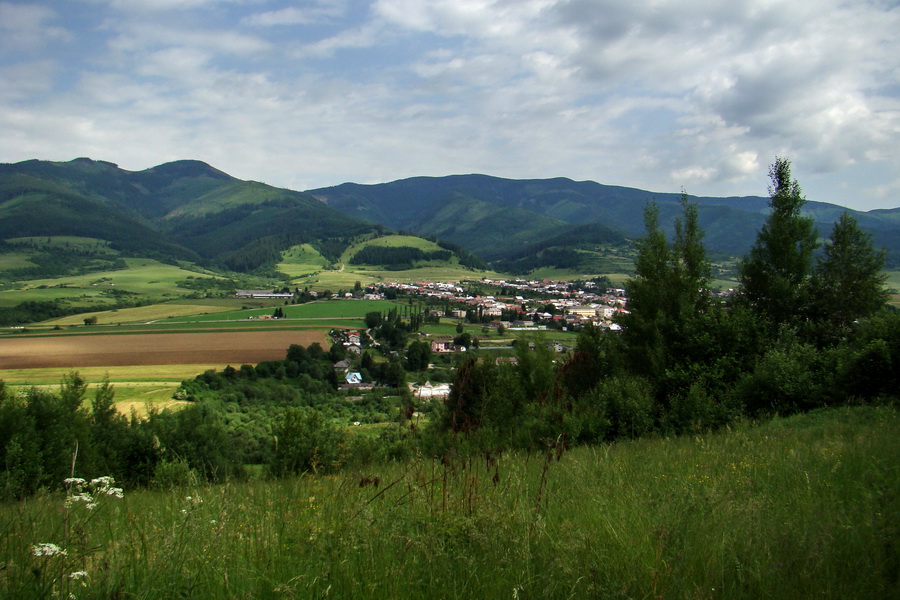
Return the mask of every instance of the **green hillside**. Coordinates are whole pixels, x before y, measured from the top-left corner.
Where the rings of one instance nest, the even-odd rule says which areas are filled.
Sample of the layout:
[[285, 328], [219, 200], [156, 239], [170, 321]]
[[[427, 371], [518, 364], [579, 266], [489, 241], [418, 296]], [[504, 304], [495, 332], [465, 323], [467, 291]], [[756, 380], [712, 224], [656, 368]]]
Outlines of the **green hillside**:
[[[457, 260], [463, 267], [485, 269], [489, 260], [493, 269], [521, 274], [551, 271], [591, 273], [606, 271], [627, 272], [634, 239], [644, 233], [643, 210], [650, 201], [658, 205], [662, 230], [671, 236], [681, 194], [654, 192], [569, 179], [511, 180], [481, 175], [412, 178], [379, 185], [346, 184], [304, 192], [277, 188], [258, 182], [238, 180], [198, 160], [180, 160], [137, 172], [123, 170], [113, 163], [82, 158], [67, 162], [27, 161], [15, 164], [0, 164], [0, 239], [77, 237], [94, 239], [116, 255], [102, 256], [83, 247], [67, 257], [59, 248], [0, 248], [0, 269], [25, 277], [55, 265], [59, 275], [112, 267], [109, 256], [153, 258], [165, 262], [188, 261], [211, 268], [248, 273], [301, 277], [321, 268], [350, 262], [349, 247], [360, 240], [398, 231], [430, 239], [439, 245], [421, 255], [408, 251], [370, 249], [351, 256], [358, 265], [381, 266], [388, 270]], [[769, 211], [766, 197], [720, 198], [697, 197], [699, 221], [709, 253], [718, 256], [741, 256], [747, 252]], [[852, 213], [877, 246], [887, 248], [888, 267], [900, 266], [900, 218], [897, 209]], [[835, 220], [845, 211], [842, 207], [809, 201], [803, 210], [816, 221], [821, 238], [827, 237]], [[292, 248], [304, 246], [308, 262], [287, 257]]]
[[[418, 177], [377, 185], [346, 184], [309, 191], [311, 195], [348, 214], [357, 215], [388, 227], [447, 239], [491, 261], [515, 260], [524, 247], [539, 244], [549, 248], [548, 240], [568, 231], [566, 227], [596, 224], [619, 230], [628, 238], [641, 236], [644, 230], [643, 211], [649, 201], [659, 205], [661, 227], [671, 235], [675, 218], [679, 213], [679, 193], [661, 193], [562, 178], [539, 180], [510, 180], [480, 175], [455, 175], [441, 178]], [[754, 196], [726, 198], [689, 197], [699, 205], [699, 220], [706, 233], [704, 241], [711, 253], [743, 256], [748, 251], [768, 213], [768, 198]], [[876, 245], [887, 248], [889, 265], [900, 265], [900, 218], [897, 211], [851, 211], [863, 230], [871, 234]], [[847, 208], [809, 200], [803, 211], [814, 219], [822, 237], [827, 237], [834, 223]]]
[[0, 241], [14, 237], [73, 236], [92, 238], [108, 242], [111, 249], [129, 256], [153, 257], [162, 260], [187, 260], [244, 272], [272, 268], [279, 262], [281, 251], [298, 244], [311, 243], [324, 255], [336, 259], [352, 237], [374, 230], [371, 225], [330, 208], [306, 194], [236, 179], [200, 161], [178, 161], [138, 172], [125, 171], [108, 162], [77, 159], [66, 163], [37, 161], [0, 165]]

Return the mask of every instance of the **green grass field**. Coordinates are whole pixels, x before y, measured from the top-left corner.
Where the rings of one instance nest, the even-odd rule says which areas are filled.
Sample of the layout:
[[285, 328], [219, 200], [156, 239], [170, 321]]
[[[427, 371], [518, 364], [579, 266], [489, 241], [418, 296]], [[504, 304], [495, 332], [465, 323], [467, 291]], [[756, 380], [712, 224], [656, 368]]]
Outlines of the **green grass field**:
[[364, 247], [370, 245], [374, 246], [393, 247], [412, 247], [428, 252], [442, 249], [436, 243], [416, 236], [400, 235], [389, 235], [364, 241], [350, 246], [343, 252], [340, 260], [344, 263], [349, 262], [352, 257]]
[[[323, 319], [364, 318], [366, 313], [376, 311], [388, 311], [395, 307], [403, 307], [400, 304], [385, 300], [326, 300], [294, 305], [279, 305], [283, 310], [286, 319]], [[274, 307], [269, 308], [218, 312], [213, 314], [199, 315], [194, 315], [189, 318], [175, 319], [182, 322], [193, 322], [216, 321], [246, 319], [250, 317], [256, 318], [273, 314]]]
[[26, 252], [8, 252], [4, 253], [0, 253], [0, 272], [16, 269], [35, 267], [37, 265], [30, 261], [29, 258], [30, 254]]
[[205, 313], [220, 313], [229, 311], [231, 307], [212, 304], [185, 304], [174, 302], [138, 307], [78, 314], [43, 322], [41, 324], [47, 326], [70, 326], [83, 324], [85, 318], [92, 317], [97, 317], [99, 323], [109, 324], [114, 323], [145, 323], [165, 319], [201, 315]]
[[192, 292], [178, 286], [178, 282], [197, 275], [197, 272], [149, 259], [124, 259], [128, 266], [126, 270], [103, 271], [82, 275], [50, 279], [38, 279], [21, 283], [14, 289], [3, 290], [0, 294], [0, 306], [13, 306], [25, 301], [43, 301], [65, 298], [73, 300], [82, 305], [101, 305], [111, 303], [114, 299], [106, 295], [114, 290], [133, 294], [137, 296], [161, 299], [179, 297]]
[[[900, 532], [900, 417], [892, 408], [859, 407], [827, 410], [755, 426], [744, 424], [720, 433], [619, 443], [547, 454], [457, 455], [345, 470], [341, 474], [151, 491], [125, 491], [123, 499], [102, 495], [91, 512], [80, 501], [66, 506], [62, 495], [54, 494], [0, 506], [0, 564], [5, 565], [0, 590], [4, 598], [66, 597], [217, 598], [516, 598], [676, 598], [708, 600], [884, 599], [897, 597]], [[37, 544], [55, 544], [63, 553]]]
[[[120, 381], [114, 383], [116, 409], [124, 415], [129, 416], [135, 414], [139, 417], [145, 416], [151, 406], [159, 410], [166, 409], [175, 409], [188, 404], [187, 402], [174, 400], [173, 395], [180, 385], [180, 381], [176, 382], [149, 382], [145, 381], [139, 382]], [[8, 384], [9, 389], [14, 393], [23, 393], [33, 387], [46, 389], [52, 392], [58, 392], [58, 384], [42, 385], [38, 384], [16, 385]], [[90, 401], [93, 397], [98, 384], [90, 384], [88, 388], [85, 405], [89, 409]], [[192, 376], [200, 375], [201, 371]]]
[[[76, 370], [87, 381], [95, 384], [100, 382], [108, 375], [112, 383], [127, 382], [135, 383], [178, 382], [195, 376], [209, 369], [219, 369], [223, 365], [211, 364], [187, 364], [183, 365], [158, 365], [103, 367], [80, 367]], [[12, 385], [58, 385], [73, 368], [46, 368], [44, 369], [8, 369], [0, 370], [0, 379]]]
[[160, 409], [174, 407], [184, 404], [173, 400], [172, 395], [183, 380], [191, 379], [209, 369], [219, 370], [223, 366], [216, 364], [188, 364], [184, 365], [155, 365], [120, 367], [80, 367], [76, 369], [62, 368], [28, 369], [0, 369], [0, 378], [13, 392], [23, 392], [32, 386], [49, 388], [56, 391], [66, 375], [75, 370], [88, 383], [87, 402], [92, 398], [98, 385], [107, 377], [114, 388], [117, 409], [125, 415], [130, 415], [133, 409], [139, 416], [146, 414], [147, 405], [153, 405]]
[[277, 270], [287, 275], [292, 278], [300, 277], [321, 270], [329, 265], [329, 261], [325, 258], [309, 244], [295, 245], [287, 251], [282, 253], [282, 261], [276, 265]]

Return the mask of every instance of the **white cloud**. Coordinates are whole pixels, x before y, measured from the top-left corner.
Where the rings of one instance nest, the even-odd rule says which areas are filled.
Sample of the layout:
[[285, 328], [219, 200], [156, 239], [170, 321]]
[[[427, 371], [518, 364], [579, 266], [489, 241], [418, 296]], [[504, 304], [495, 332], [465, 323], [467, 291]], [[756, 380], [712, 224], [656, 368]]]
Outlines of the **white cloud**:
[[295, 48], [291, 53], [292, 57], [300, 59], [308, 57], [330, 57], [340, 50], [369, 48], [377, 44], [380, 37], [383, 33], [381, 26], [372, 22], [359, 27], [344, 30], [335, 35]]
[[110, 43], [110, 48], [116, 51], [133, 52], [170, 47], [191, 48], [216, 54], [237, 56], [258, 54], [271, 50], [271, 43], [259, 37], [236, 32], [212, 29], [200, 30], [152, 22], [150, 23], [137, 22], [126, 24], [119, 29], [119, 34]]
[[344, 14], [346, 10], [346, 3], [342, 0], [321, 0], [318, 2], [306, 3], [302, 6], [289, 6], [275, 10], [250, 15], [242, 20], [245, 24], [256, 26], [276, 26], [307, 25], [324, 21], [329, 21]]
[[44, 95], [53, 89], [53, 81], [59, 70], [59, 66], [51, 60], [43, 59], [39, 60], [18, 63], [6, 66], [0, 66], [0, 79], [3, 83], [0, 87], [0, 101], [20, 101]]
[[56, 12], [46, 6], [3, 2], [0, 5], [0, 54], [16, 52], [30, 52], [43, 48], [53, 41], [57, 40], [66, 41], [72, 38], [71, 33], [61, 26], [48, 24], [53, 21], [58, 20]]
[[[900, 153], [900, 10], [864, 0], [737, 0], [713, 4], [705, 0], [379, 0], [327, 0], [300, 2], [261, 0], [95, 0], [63, 4], [37, 0], [32, 5], [0, 3], [0, 26], [32, 54], [3, 56], [0, 71], [7, 89], [0, 90], [0, 133], [16, 150], [0, 150], [0, 159], [40, 157], [64, 149], [142, 168], [173, 158], [198, 157], [236, 175], [281, 185], [320, 186], [347, 180], [372, 181], [422, 174], [481, 172], [510, 177], [566, 176], [670, 192], [684, 185], [690, 194], [765, 194], [765, 166], [777, 155], [790, 156], [798, 175], [812, 176], [831, 202], [842, 198], [841, 184], [867, 173], [867, 188], [889, 200]], [[70, 21], [72, 6], [84, 9]]]
[[105, 3], [117, 10], [124, 12], [163, 12], [177, 10], [181, 11], [207, 8], [214, 9], [219, 5], [238, 4], [245, 4], [249, 0], [84, 0], [93, 3]]

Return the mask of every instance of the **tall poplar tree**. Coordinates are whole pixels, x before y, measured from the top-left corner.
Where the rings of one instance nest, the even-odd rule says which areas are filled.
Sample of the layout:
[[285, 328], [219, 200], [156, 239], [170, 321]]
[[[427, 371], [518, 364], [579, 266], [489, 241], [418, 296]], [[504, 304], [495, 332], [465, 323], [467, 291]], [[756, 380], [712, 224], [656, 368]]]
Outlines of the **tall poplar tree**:
[[812, 218], [802, 216], [801, 210], [806, 201], [796, 180], [791, 180], [790, 161], [777, 157], [769, 172], [772, 184], [769, 190], [771, 213], [749, 253], [739, 265], [740, 296], [768, 322], [775, 325], [799, 321], [808, 300], [808, 284], [813, 268], [813, 254], [817, 246], [817, 233]]

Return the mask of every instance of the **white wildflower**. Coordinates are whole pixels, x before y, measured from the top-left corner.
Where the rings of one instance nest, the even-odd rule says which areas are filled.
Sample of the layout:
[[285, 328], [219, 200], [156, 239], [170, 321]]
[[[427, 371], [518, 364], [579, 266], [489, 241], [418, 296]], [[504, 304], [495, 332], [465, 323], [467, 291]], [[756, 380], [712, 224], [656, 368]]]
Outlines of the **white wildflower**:
[[91, 481], [91, 485], [95, 492], [96, 493], [104, 494], [108, 496], [114, 496], [118, 498], [123, 498], [123, 493], [122, 488], [116, 487], [114, 485], [116, 480], [111, 476], [104, 476], [102, 477], [96, 478]]
[[86, 571], [76, 571], [76, 572], [69, 573], [68, 578], [74, 580], [79, 580], [84, 579], [88, 576]]
[[66, 506], [70, 506], [78, 502], [84, 502], [89, 505], [94, 503], [94, 499], [92, 495], [88, 493], [75, 493], [67, 497], [65, 502]]
[[51, 543], [40, 543], [32, 546], [32, 554], [37, 557], [45, 556], [50, 557], [58, 555], [67, 556], [67, 550], [61, 548], [55, 544]]
[[117, 498], [121, 499], [125, 496], [122, 488], [114, 488], [116, 487], [108, 489], [106, 493], [109, 496], [114, 496]]
[[63, 482], [67, 485], [73, 485], [77, 487], [83, 486], [87, 482], [82, 478], [72, 477], [70, 478], [66, 478]]

